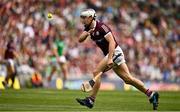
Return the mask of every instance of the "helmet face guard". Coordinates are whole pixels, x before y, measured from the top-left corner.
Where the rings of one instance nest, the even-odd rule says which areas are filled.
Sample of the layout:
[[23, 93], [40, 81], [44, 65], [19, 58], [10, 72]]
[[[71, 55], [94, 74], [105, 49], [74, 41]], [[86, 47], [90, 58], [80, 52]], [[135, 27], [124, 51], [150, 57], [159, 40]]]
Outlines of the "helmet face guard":
[[82, 15], [81, 14], [80, 18], [85, 19], [87, 17]]
[[90, 27], [90, 26], [93, 21], [93, 19], [94, 21], [96, 17], [96, 13], [94, 9], [87, 9], [83, 11], [82, 11], [80, 15], [80, 18], [85, 19], [87, 17], [92, 17], [93, 18], [89, 24], [85, 24], [85, 27]]

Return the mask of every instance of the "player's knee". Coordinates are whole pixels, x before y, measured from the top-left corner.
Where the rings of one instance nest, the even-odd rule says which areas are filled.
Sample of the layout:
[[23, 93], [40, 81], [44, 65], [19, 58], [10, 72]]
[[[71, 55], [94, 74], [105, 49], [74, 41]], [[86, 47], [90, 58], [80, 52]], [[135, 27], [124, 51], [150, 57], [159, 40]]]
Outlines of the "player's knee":
[[97, 76], [99, 72], [96, 70], [94, 72], [93, 70], [93, 75], [95, 78], [96, 74]]

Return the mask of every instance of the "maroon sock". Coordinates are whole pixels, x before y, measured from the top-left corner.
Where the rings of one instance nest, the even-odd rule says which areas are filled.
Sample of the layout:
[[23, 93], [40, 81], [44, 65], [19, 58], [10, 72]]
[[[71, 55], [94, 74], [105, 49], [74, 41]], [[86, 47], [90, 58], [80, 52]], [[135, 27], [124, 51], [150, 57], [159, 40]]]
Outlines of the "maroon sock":
[[95, 101], [95, 97], [93, 96], [88, 97], [94, 102]]
[[145, 94], [149, 97], [151, 96], [152, 92], [151, 90], [147, 89]]

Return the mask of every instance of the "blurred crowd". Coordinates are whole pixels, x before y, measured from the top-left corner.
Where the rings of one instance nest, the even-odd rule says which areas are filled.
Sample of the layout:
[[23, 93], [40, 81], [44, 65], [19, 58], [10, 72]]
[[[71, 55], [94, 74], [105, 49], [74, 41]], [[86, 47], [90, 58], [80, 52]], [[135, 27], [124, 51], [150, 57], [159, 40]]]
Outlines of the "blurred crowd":
[[[101, 52], [94, 43], [89, 41], [82, 44], [78, 43], [78, 37], [83, 30], [83, 26], [80, 22], [79, 17], [81, 9], [92, 8], [96, 10], [97, 14], [97, 19], [104, 22], [110, 26], [119, 44], [124, 51], [126, 60], [132, 74], [141, 79], [146, 80], [170, 82], [180, 82], [180, 14], [180, 1], [178, 0], [154, 0], [79, 0], [0, 0], [0, 60], [3, 59], [3, 52], [6, 47], [7, 42], [11, 39], [15, 40], [17, 50], [19, 54], [19, 66], [27, 66], [36, 70], [45, 78], [49, 75], [48, 71], [51, 65], [49, 59], [52, 54], [52, 50], [51, 48], [55, 38], [61, 38], [65, 43], [65, 47], [64, 54], [68, 61], [68, 70], [69, 74], [68, 79], [79, 78], [85, 77], [89, 74], [91, 74], [97, 63], [101, 60], [103, 56]], [[48, 12], [53, 13], [53, 18], [48, 20], [47, 16]], [[111, 75], [107, 75], [109, 78]]]

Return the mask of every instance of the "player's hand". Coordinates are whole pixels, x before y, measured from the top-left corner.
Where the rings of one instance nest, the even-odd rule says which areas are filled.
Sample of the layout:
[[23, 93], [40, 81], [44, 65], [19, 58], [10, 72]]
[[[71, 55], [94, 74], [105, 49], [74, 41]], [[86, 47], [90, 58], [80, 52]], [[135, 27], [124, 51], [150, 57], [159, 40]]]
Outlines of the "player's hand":
[[93, 29], [91, 29], [87, 32], [90, 34], [95, 30]]

